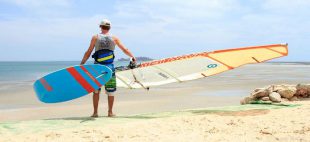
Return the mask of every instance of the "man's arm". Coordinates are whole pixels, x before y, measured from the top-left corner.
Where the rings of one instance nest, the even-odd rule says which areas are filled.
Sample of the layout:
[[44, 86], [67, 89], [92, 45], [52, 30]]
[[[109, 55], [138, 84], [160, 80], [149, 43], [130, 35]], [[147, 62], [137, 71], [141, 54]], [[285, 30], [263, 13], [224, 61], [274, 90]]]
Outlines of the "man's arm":
[[85, 53], [83, 58], [80, 64], [83, 65], [81, 64], [85, 64], [86, 60], [87, 61], [91, 54], [95, 46], [96, 40], [97, 40], [97, 36], [93, 36], [91, 41], [90, 44], [89, 48], [88, 49]]
[[133, 61], [136, 62], [136, 59], [130, 51], [121, 43], [120, 39], [114, 36], [113, 37], [114, 41], [119, 48], [127, 55], [132, 58], [133, 58]]

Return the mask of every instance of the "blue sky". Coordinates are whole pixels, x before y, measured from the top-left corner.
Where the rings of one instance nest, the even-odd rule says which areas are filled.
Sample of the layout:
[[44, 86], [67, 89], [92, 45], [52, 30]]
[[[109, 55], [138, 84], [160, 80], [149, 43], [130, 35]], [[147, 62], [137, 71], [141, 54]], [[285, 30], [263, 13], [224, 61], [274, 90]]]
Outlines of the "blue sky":
[[[188, 1], [170, 0], [107, 0], [109, 1], [100, 0], [88, 1], [78, 0], [0, 0], [0, 61], [47, 61], [80, 60], [88, 47], [92, 35], [99, 33], [98, 25], [101, 19], [109, 18], [112, 23], [111, 33], [119, 37], [126, 46], [137, 56], [146, 56], [154, 58], [161, 58], [190, 53], [238, 47], [282, 43], [289, 43], [289, 56], [276, 60], [279, 61], [310, 61], [310, 1], [308, 0], [228, 0], [195, 0]], [[117, 51], [117, 57], [127, 57], [122, 53]]]

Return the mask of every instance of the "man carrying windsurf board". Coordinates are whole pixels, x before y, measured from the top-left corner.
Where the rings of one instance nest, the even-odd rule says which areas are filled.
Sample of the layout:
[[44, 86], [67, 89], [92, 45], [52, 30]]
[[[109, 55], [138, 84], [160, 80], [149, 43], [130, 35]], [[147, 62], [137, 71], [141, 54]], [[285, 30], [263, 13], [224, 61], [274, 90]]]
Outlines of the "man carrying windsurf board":
[[[85, 63], [87, 61], [91, 54], [95, 48], [95, 52], [92, 57], [95, 59], [95, 64], [100, 64], [108, 66], [112, 71], [113, 73], [112, 78], [105, 85], [105, 89], [106, 93], [108, 96], [108, 117], [112, 117], [114, 116], [113, 112], [114, 94], [116, 90], [116, 80], [114, 64], [114, 58], [115, 58], [114, 54], [115, 46], [119, 47], [125, 54], [132, 58], [132, 59], [135, 63], [136, 60], [132, 53], [124, 46], [120, 40], [120, 39], [113, 35], [113, 37], [109, 32], [111, 27], [111, 23], [109, 20], [105, 19], [100, 22], [100, 25], [101, 33], [97, 34], [93, 36], [88, 49], [85, 53], [83, 58], [81, 62], [81, 65]], [[93, 92], [93, 105], [94, 111], [92, 115], [92, 117], [98, 117], [98, 109], [100, 89]]]

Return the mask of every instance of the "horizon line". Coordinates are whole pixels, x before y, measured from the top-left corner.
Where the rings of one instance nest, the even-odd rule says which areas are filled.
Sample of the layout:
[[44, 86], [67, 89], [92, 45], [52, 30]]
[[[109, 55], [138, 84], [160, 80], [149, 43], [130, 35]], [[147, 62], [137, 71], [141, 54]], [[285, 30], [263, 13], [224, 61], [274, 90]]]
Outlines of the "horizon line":
[[[8, 60], [6, 61], [0, 61], [1, 62], [79, 62], [82, 60], [46, 60], [40, 61], [32, 60], [34, 61], [30, 60], [28, 61], [24, 61], [14, 60], [16, 61], [12, 60]], [[268, 62], [283, 63], [297, 63], [310, 62], [310, 61], [265, 61]], [[86, 61], [89, 62], [94, 62], [92, 61]], [[157, 60], [159, 59], [155, 59], [153, 60]], [[260, 62], [263, 63], [265, 62]], [[117, 61], [116, 59], [115, 61]]]

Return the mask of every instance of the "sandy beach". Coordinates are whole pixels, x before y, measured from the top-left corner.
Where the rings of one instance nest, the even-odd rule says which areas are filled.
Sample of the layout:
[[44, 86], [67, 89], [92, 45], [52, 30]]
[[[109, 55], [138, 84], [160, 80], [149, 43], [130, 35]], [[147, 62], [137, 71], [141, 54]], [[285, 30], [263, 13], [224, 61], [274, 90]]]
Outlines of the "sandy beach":
[[308, 117], [310, 112], [310, 100], [297, 102], [300, 106], [283, 107], [251, 105], [224, 107], [218, 107], [206, 109], [187, 110], [181, 111], [167, 112], [126, 116], [122, 116], [114, 118], [100, 117], [101, 118], [76, 117], [57, 119], [51, 119], [31, 121], [25, 121], [6, 123], [0, 123], [0, 130], [1, 134], [0, 141], [4, 142], [9, 141], [98, 141], [200, 141], [278, 141], [299, 141], [303, 142], [310, 141], [310, 118]]
[[[116, 98], [115, 111], [117, 118], [106, 118], [107, 108], [106, 95], [101, 95], [99, 110], [99, 118], [90, 118], [92, 111], [91, 95], [86, 96], [69, 102], [54, 104], [46, 104], [39, 102], [35, 96], [30, 84], [0, 91], [0, 141], [122, 141], [310, 141], [310, 100], [288, 102], [291, 106], [255, 105], [239, 105], [240, 100], [254, 89], [272, 84], [295, 84], [309, 81], [310, 77], [308, 73], [310, 69], [309, 65], [283, 64], [268, 64], [250, 65], [217, 75], [202, 79], [176, 84], [171, 84], [152, 88], [148, 91], [142, 89], [132, 90], [119, 88]], [[296, 68], [294, 73], [290, 72], [291, 67]]]
[[[96, 0], [92, 1], [74, 0], [0, 0], [0, 142], [310, 142], [310, 0], [190, 0], [186, 1], [166, 0]], [[102, 88], [99, 96], [98, 91]]]

